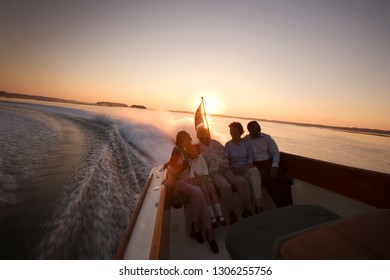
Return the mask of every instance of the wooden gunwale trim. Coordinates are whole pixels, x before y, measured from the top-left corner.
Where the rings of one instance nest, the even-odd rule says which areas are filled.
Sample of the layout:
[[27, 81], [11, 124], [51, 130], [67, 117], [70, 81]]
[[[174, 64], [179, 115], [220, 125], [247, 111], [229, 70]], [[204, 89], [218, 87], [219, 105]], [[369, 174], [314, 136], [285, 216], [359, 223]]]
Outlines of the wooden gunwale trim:
[[116, 253], [115, 258], [116, 260], [123, 259], [130, 239], [137, 220], [140, 212], [151, 182], [153, 177], [153, 172], [149, 177], [145, 184], [142, 192], [135, 209], [131, 216], [131, 218], [129, 224], [126, 229], [119, 247]]
[[[164, 217], [167, 200], [167, 187], [161, 183], [160, 190], [160, 194], [158, 203], [154, 229], [153, 234], [149, 257], [150, 260], [157, 260], [163, 258], [163, 252], [164, 243], [163, 245], [164, 235]], [[164, 179], [166, 174], [164, 171]]]
[[280, 165], [281, 169], [292, 177], [323, 188], [348, 197], [379, 208], [390, 208], [390, 174], [383, 173], [361, 169], [327, 162], [290, 154], [282, 152], [280, 154]]

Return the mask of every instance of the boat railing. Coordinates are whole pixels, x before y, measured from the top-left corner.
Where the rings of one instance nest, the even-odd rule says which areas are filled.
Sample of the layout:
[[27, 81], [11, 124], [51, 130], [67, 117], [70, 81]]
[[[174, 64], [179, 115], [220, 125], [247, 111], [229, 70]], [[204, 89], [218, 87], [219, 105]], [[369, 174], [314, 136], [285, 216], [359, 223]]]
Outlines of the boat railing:
[[153, 173], [151, 173], [145, 184], [143, 189], [136, 207], [130, 219], [130, 221], [127, 227], [120, 244], [115, 256], [115, 259], [123, 259], [125, 255], [126, 249], [127, 247], [135, 226], [138, 217], [140, 212], [148, 190], [153, 178]]

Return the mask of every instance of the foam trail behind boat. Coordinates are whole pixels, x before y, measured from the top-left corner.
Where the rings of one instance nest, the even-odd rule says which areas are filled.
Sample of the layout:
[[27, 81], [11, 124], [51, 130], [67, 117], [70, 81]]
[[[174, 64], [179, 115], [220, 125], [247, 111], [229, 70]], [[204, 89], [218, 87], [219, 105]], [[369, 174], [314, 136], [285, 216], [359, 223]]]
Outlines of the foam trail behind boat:
[[[0, 174], [0, 182], [8, 182], [7, 193], [0, 193], [0, 201], [2, 195], [19, 198], [2, 205], [5, 219], [12, 220], [13, 210], [22, 207], [30, 210], [17, 214], [28, 221], [16, 224], [15, 230], [21, 231], [12, 239], [3, 241], [9, 244], [11, 256], [4, 252], [4, 258], [51, 259], [112, 259], [137, 202], [140, 193], [152, 166], [162, 163], [168, 158], [174, 144], [169, 130], [175, 130], [174, 121], [168, 116], [149, 119], [143, 115], [142, 111], [134, 110], [114, 112], [100, 108], [88, 111], [70, 108], [25, 104], [6, 104], [15, 111], [12, 116], [1, 123], [7, 129], [3, 129], [3, 147], [11, 147], [18, 145], [19, 149], [3, 149], [12, 153], [2, 155], [2, 167], [6, 172]], [[21, 248], [20, 252], [15, 251], [16, 244], [21, 244], [23, 240], [28, 240], [26, 246]], [[30, 163], [23, 155], [27, 155], [36, 160]], [[27, 190], [29, 194], [22, 197], [17, 193]], [[22, 177], [26, 180], [20, 184], [14, 179]], [[12, 230], [14, 224], [9, 224], [8, 230]], [[28, 126], [20, 126], [28, 120]], [[5, 117], [11, 113], [5, 110]], [[37, 128], [43, 132], [37, 134]], [[22, 170], [33, 170], [28, 173]], [[15, 119], [18, 115], [22, 120]], [[3, 236], [9, 236], [6, 231]], [[58, 171], [62, 174], [59, 178]], [[39, 148], [29, 149], [35, 146]]]

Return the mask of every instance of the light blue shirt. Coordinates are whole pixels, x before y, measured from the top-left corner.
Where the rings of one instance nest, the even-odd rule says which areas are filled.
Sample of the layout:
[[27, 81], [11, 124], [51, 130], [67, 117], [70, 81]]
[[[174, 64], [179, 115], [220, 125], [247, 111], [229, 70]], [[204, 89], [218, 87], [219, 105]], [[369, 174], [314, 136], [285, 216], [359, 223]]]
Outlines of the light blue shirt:
[[250, 137], [250, 135], [248, 135], [244, 138], [247, 139], [251, 144], [253, 149], [254, 161], [263, 161], [268, 160], [272, 157], [272, 167], [277, 167], [279, 166], [280, 156], [279, 149], [276, 143], [269, 134], [261, 133], [260, 137], [254, 138]]
[[241, 168], [253, 163], [253, 151], [251, 145], [252, 144], [248, 141], [249, 140], [244, 138], [238, 143], [233, 142], [232, 140], [228, 141], [225, 145], [225, 150], [232, 167]]

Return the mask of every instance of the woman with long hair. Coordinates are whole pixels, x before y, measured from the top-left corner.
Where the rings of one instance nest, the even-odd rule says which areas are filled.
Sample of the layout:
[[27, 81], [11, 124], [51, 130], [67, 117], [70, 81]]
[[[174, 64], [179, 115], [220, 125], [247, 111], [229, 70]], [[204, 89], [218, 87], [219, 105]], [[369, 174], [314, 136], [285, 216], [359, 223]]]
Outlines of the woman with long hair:
[[205, 242], [202, 235], [202, 229], [206, 229], [206, 240], [208, 241], [210, 248], [214, 253], [218, 253], [219, 249], [217, 244], [213, 237], [213, 233], [208, 206], [206, 202], [205, 197], [200, 187], [192, 182], [189, 177], [189, 170], [188, 150], [192, 143], [192, 139], [186, 131], [179, 131], [176, 136], [176, 145], [173, 150], [170, 159], [166, 165], [167, 169], [167, 177], [164, 183], [168, 188], [173, 188], [173, 190], [187, 197], [190, 202], [192, 217], [192, 232], [194, 235], [197, 242], [201, 243]]

